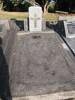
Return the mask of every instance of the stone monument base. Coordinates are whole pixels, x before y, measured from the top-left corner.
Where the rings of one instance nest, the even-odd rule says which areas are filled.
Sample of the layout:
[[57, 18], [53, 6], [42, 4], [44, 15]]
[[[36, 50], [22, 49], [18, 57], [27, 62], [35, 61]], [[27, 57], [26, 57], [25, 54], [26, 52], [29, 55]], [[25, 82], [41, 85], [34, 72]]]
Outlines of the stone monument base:
[[[3, 62], [3, 66], [0, 66], [0, 89], [1, 89], [1, 86], [4, 89], [2, 86], [6, 86], [2, 84], [1, 83], [9, 82], [8, 83], [11, 93], [11, 96], [14, 97], [22, 97], [28, 96], [26, 97], [34, 96], [50, 94], [59, 92], [58, 93], [67, 91], [71, 91], [75, 90], [75, 59], [73, 55], [70, 56], [69, 52], [68, 52], [62, 47], [62, 43], [60, 40], [59, 36], [55, 32], [50, 30], [48, 31], [37, 33], [39, 32], [34, 33], [22, 31], [18, 32], [19, 29], [18, 28], [14, 21], [9, 21], [9, 24], [10, 28], [8, 37], [9, 38], [3, 38], [3, 42], [4, 40], [5, 39], [7, 40], [3, 43], [8, 43], [8, 45], [3, 47], [4, 53], [4, 55], [7, 61], [7, 66]], [[6, 91], [5, 91], [4, 94], [8, 92]], [[6, 88], [7, 86], [5, 88], [5, 90], [7, 90]], [[7, 42], [8, 39], [9, 42]], [[6, 52], [5, 50], [6, 47]], [[9, 60], [7, 59], [10, 58]], [[11, 50], [11, 54], [10, 52]], [[75, 93], [74, 91], [73, 93]], [[30, 98], [29, 100], [31, 100]]]
[[56, 33], [49, 33], [45, 32], [47, 33], [30, 33], [32, 34], [24, 33], [17, 33], [16, 36], [12, 51], [12, 53], [9, 66], [10, 84], [12, 96], [23, 96], [42, 95], [50, 93], [52, 93], [64, 91], [68, 91], [75, 90], [73, 82], [75, 82], [75, 81], [73, 78], [75, 75], [75, 70], [74, 66], [75, 66], [74, 60], [72, 60], [70, 56], [66, 54], [65, 49], [62, 48], [61, 42], [58, 37]]

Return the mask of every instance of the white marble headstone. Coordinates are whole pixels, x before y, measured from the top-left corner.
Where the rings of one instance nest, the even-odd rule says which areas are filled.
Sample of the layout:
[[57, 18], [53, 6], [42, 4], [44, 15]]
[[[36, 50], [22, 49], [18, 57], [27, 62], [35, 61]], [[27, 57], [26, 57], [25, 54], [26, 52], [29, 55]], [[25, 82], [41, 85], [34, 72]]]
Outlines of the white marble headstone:
[[33, 7], [29, 7], [29, 31], [32, 32], [42, 31], [42, 8], [38, 6], [31, 6]]

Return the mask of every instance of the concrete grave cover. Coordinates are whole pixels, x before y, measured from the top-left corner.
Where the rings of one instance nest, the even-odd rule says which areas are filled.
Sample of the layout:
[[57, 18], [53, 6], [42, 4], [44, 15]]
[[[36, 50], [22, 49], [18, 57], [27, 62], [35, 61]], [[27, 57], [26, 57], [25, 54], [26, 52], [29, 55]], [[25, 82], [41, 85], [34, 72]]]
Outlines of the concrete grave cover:
[[75, 38], [75, 20], [70, 21], [68, 20], [66, 21], [64, 21], [65, 33], [67, 38]]

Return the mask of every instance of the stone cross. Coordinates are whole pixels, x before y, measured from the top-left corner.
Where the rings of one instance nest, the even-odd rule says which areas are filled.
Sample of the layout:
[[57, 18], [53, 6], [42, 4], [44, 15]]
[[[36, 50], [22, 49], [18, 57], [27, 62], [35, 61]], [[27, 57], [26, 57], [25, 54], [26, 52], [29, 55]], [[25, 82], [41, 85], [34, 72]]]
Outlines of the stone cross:
[[35, 13], [33, 18], [30, 19], [34, 21], [34, 26], [36, 29], [37, 25], [37, 21], [41, 19], [38, 17], [37, 16]]

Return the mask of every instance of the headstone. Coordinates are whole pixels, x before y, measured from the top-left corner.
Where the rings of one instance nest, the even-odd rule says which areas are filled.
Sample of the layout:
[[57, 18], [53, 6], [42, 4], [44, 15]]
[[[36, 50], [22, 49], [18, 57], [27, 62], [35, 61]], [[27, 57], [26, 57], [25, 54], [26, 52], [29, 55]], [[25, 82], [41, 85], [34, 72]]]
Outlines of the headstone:
[[38, 6], [31, 6], [33, 7], [29, 7], [29, 31], [32, 32], [42, 31], [42, 8]]
[[[15, 33], [19, 30], [14, 21], [12, 20], [13, 21], [9, 20], [6, 20], [8, 21], [4, 20], [5, 21], [1, 20], [0, 21], [0, 38], [1, 36], [3, 43], [2, 41], [2, 45], [3, 51], [7, 60], [8, 63], [9, 59], [9, 55], [11, 51], [11, 46], [13, 45], [14, 37], [16, 34]], [[8, 24], [10, 26], [8, 30]], [[5, 25], [4, 23], [5, 22]], [[7, 24], [7, 22], [8, 22], [8, 23]], [[6, 27], [6, 25], [7, 25], [7, 26]]]
[[64, 21], [65, 33], [67, 38], [75, 38], [75, 20], [73, 21]]

